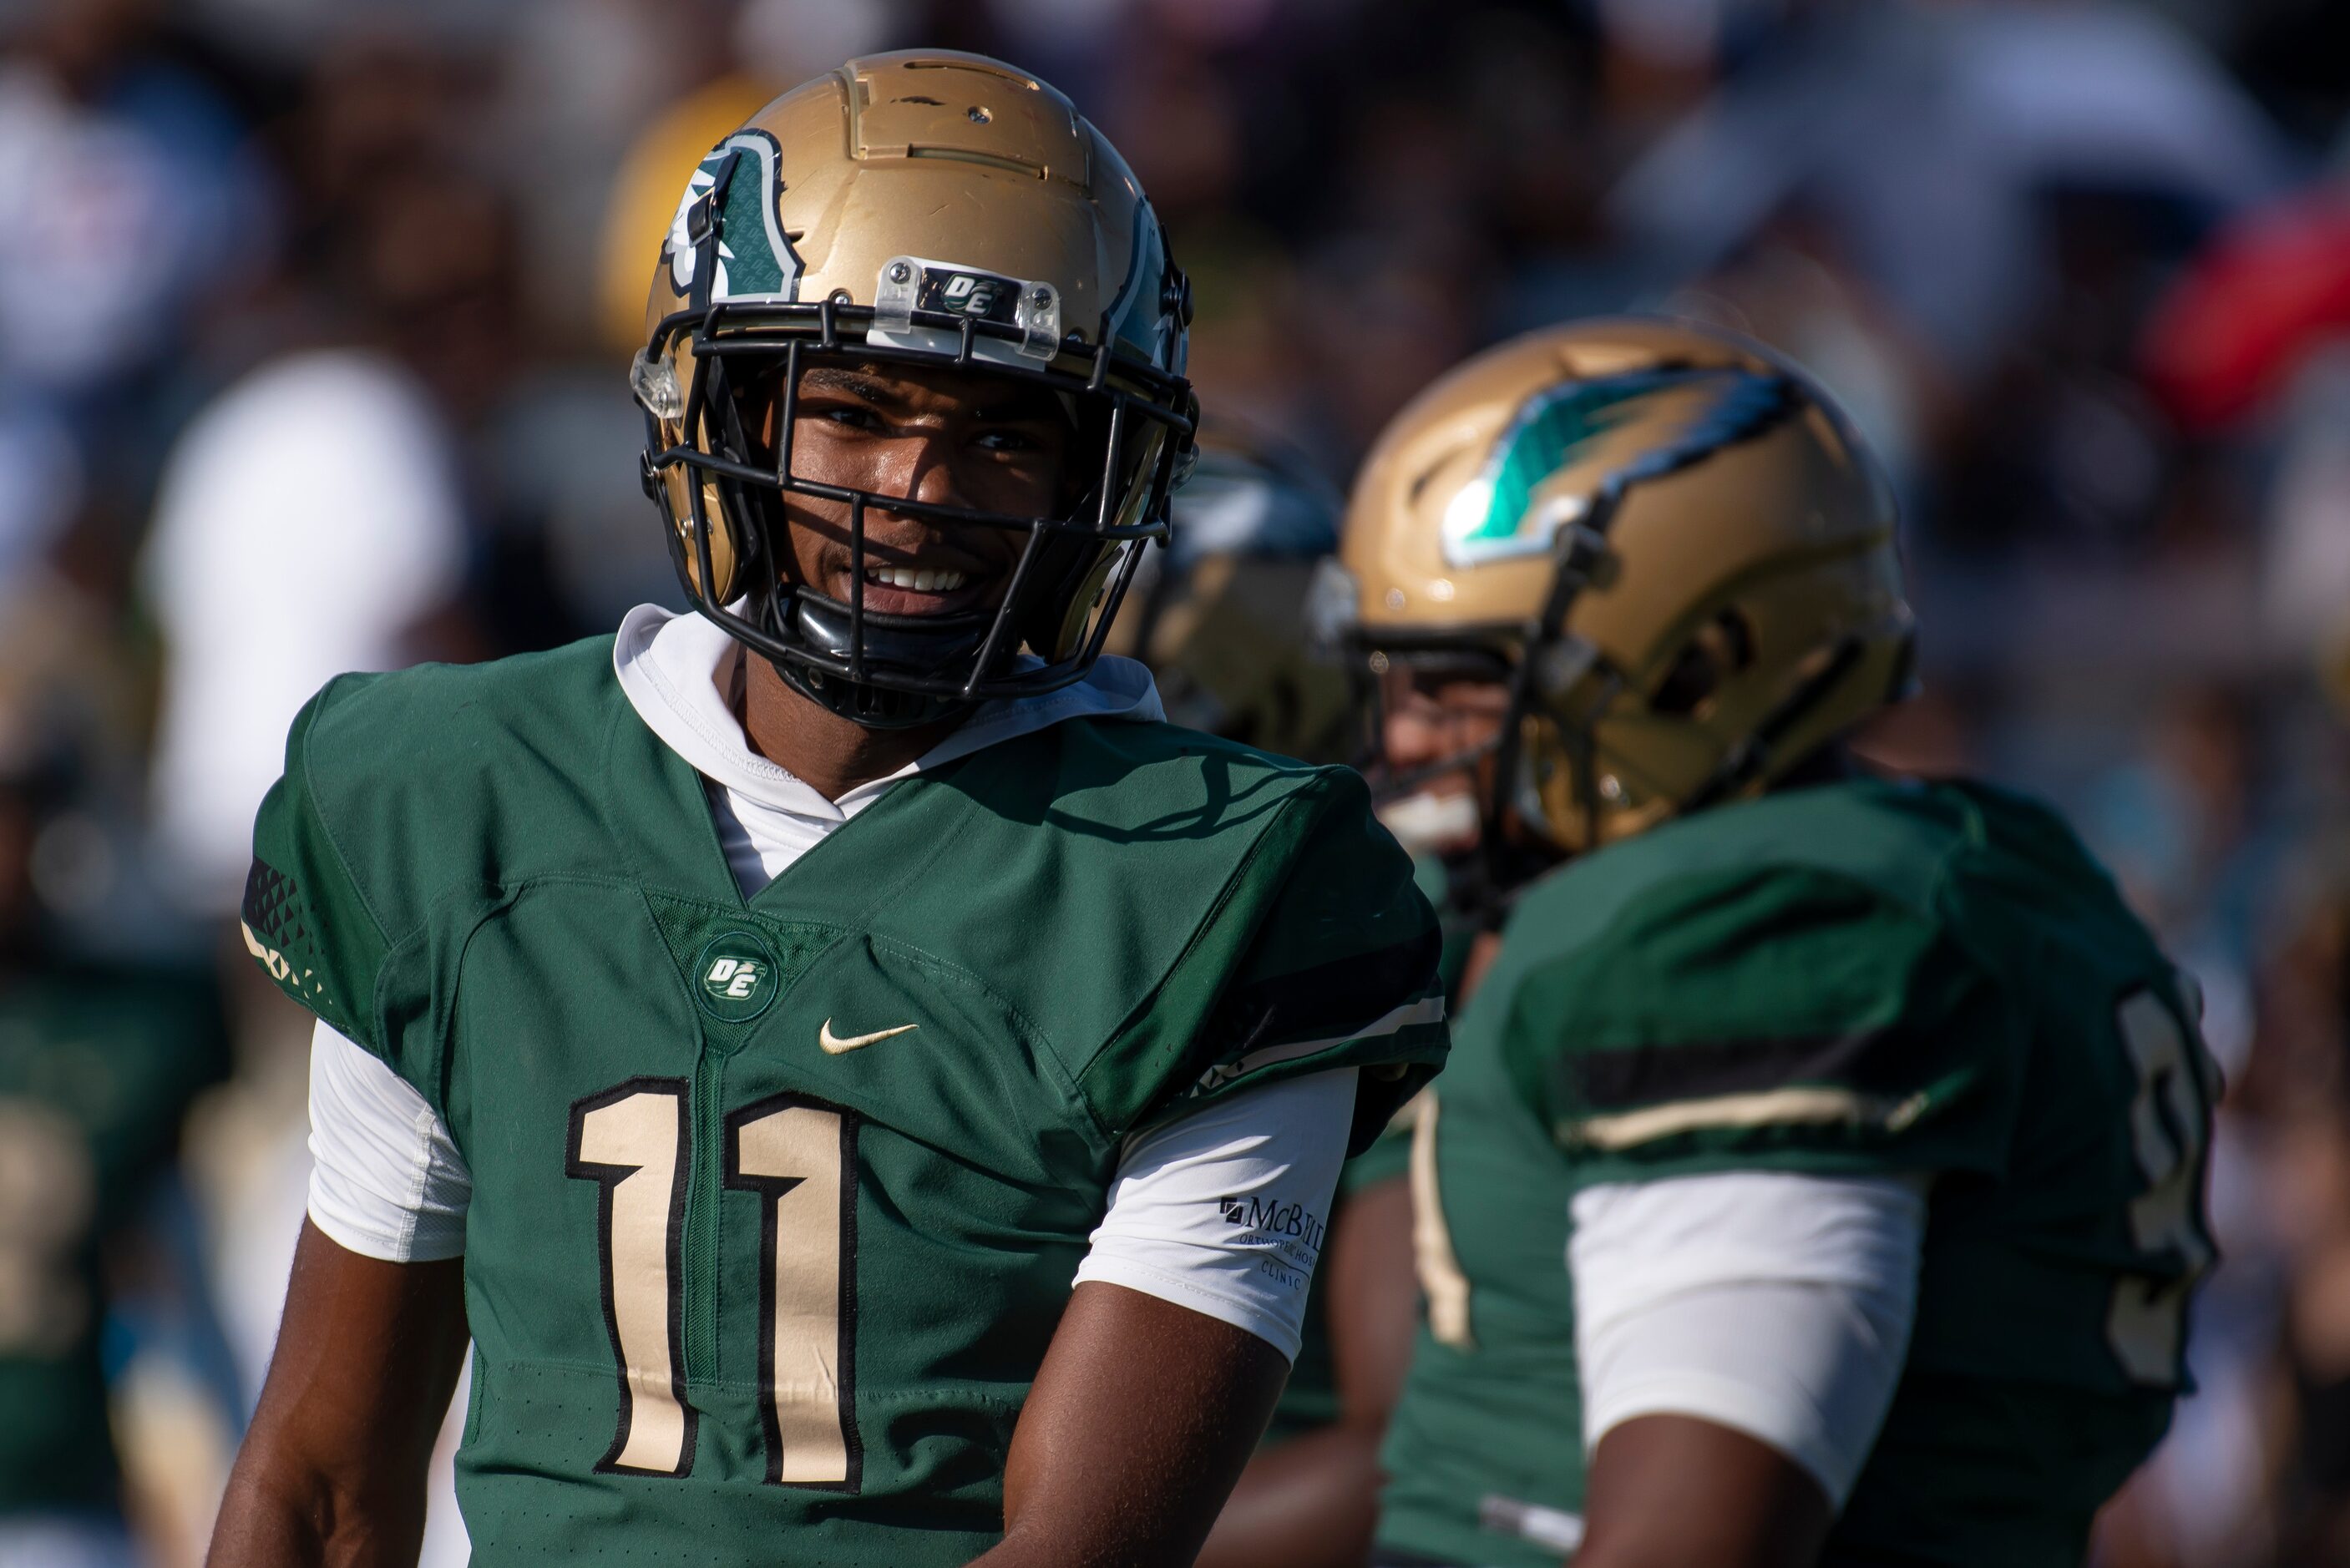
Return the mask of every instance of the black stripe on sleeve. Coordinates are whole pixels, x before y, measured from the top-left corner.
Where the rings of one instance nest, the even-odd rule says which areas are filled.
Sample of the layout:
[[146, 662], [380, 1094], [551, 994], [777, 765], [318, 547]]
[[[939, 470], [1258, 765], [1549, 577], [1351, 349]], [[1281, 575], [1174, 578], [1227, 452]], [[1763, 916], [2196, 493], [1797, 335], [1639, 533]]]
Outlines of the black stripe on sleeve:
[[1568, 1079], [1585, 1109], [1602, 1112], [1676, 1101], [1762, 1092], [1799, 1084], [1828, 1084], [1876, 1094], [1900, 1093], [1915, 1086], [1920, 1076], [1920, 1058], [1929, 1044], [1911, 1030], [1883, 1029], [1840, 1034], [1643, 1046], [1575, 1055], [1565, 1064]]
[[1201, 1037], [1203, 1061], [1223, 1062], [1268, 1044], [1349, 1034], [1429, 992], [1441, 951], [1441, 933], [1431, 924], [1404, 942], [1232, 986], [1220, 1001]]

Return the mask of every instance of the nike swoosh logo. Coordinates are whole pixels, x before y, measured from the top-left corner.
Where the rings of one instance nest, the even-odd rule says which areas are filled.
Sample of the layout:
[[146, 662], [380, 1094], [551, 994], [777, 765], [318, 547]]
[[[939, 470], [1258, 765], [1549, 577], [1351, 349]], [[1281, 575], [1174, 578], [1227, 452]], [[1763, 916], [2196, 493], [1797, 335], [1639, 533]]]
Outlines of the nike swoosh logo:
[[828, 1017], [820, 1027], [818, 1044], [826, 1054], [845, 1054], [920, 1027], [911, 1023], [859, 1035], [844, 1038], [834, 1034], [831, 1028], [831, 1021]]

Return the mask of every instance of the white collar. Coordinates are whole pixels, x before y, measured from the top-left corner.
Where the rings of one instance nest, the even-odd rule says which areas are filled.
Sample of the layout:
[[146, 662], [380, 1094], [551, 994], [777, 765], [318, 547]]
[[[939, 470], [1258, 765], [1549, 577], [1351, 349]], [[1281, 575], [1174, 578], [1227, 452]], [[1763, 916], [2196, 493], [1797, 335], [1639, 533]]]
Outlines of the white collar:
[[1164, 711], [1149, 670], [1138, 661], [1114, 656], [1102, 657], [1084, 680], [1043, 696], [988, 702], [927, 753], [893, 774], [856, 786], [835, 803], [791, 773], [754, 752], [724, 694], [743, 649], [727, 632], [705, 618], [645, 603], [628, 612], [617, 635], [613, 657], [615, 673], [626, 696], [648, 728], [700, 773], [750, 802], [805, 817], [836, 823], [903, 777], [1072, 718], [1086, 717], [1149, 722], [1164, 720]]

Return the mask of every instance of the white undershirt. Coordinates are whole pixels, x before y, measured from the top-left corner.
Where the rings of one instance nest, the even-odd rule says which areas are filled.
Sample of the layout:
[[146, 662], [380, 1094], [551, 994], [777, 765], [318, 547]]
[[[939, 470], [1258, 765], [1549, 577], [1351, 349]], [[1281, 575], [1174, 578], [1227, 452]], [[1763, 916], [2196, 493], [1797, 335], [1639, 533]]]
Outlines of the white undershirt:
[[[1107, 1211], [1076, 1274], [1159, 1297], [1249, 1331], [1295, 1358], [1305, 1303], [1352, 1120], [1356, 1070], [1346, 1067], [1245, 1091], [1128, 1141], [1114, 1178]], [[1105, 657], [1086, 681], [1040, 698], [986, 704], [941, 744], [899, 774], [850, 789], [836, 802], [751, 750], [725, 697], [740, 647], [708, 620], [642, 605], [623, 620], [613, 655], [621, 688], [650, 729], [704, 775], [726, 860], [747, 898], [905, 776], [1074, 716], [1158, 720], [1163, 713], [1147, 670], [1130, 660]], [[310, 1090], [312, 1174], [308, 1213], [319, 1229], [348, 1250], [391, 1262], [419, 1262], [461, 1255], [472, 1180], [446, 1127], [418, 1092], [375, 1057], [321, 1022], [314, 1035]]]
[[1673, 1413], [1709, 1420], [1755, 1437], [1803, 1466], [1840, 1510], [1877, 1438], [1898, 1381], [1912, 1324], [1926, 1215], [1927, 1178], [1913, 1175], [1838, 1178], [1749, 1170], [1590, 1187], [1575, 1197], [1568, 1264], [1573, 1276], [1586, 1450], [1615, 1426], [1641, 1416]]

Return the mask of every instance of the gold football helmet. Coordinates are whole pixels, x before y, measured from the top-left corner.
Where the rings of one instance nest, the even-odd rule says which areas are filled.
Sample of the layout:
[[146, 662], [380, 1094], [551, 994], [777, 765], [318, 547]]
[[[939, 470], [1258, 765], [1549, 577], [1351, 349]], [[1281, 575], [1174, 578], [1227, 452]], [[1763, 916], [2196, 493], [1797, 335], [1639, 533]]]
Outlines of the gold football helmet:
[[1305, 613], [1317, 566], [1336, 551], [1344, 497], [1298, 452], [1266, 432], [1209, 416], [1199, 430], [1197, 467], [1173, 500], [1170, 547], [1149, 553], [1110, 638], [1109, 649], [1139, 658], [1151, 669], [1170, 722], [1308, 762], [1352, 762], [1353, 697], [1347, 673], [1310, 641]]
[[1843, 418], [1808, 378], [1762, 347], [1722, 330], [1665, 319], [1589, 320], [1531, 334], [1477, 356], [1428, 388], [1382, 433], [1354, 489], [1337, 565], [1321, 590], [1321, 622], [1374, 671], [1398, 661], [1471, 659], [1511, 685], [1511, 713], [1494, 747], [1446, 766], [1490, 765], [1484, 840], [1493, 846], [1506, 811], [1564, 853], [1585, 851], [1706, 805], [1756, 794], [1909, 685], [1914, 621], [1904, 597], [1891, 490]]
[[[645, 487], [662, 510], [677, 569], [692, 606], [771, 660], [795, 688], [860, 722], [879, 728], [924, 722], [981, 700], [1045, 691], [1078, 680], [1092, 663], [1144, 546], [1166, 533], [1169, 493], [1189, 455], [1196, 402], [1183, 376], [1190, 292], [1138, 182], [1113, 148], [1055, 89], [1014, 67], [975, 55], [920, 50], [856, 60], [771, 102], [704, 157], [681, 199], [651, 281], [645, 347], [632, 365], [631, 386], [648, 421]], [[802, 369], [821, 360], [925, 364], [1023, 379], [1055, 392], [1100, 464], [1088, 492], [1062, 516], [1015, 516], [818, 483], [792, 472], [790, 433]], [[947, 615], [903, 616], [866, 612], [863, 517], [871, 507], [946, 526], [1012, 529], [1028, 535], [1001, 607]], [[848, 507], [856, 597], [846, 604], [783, 579], [785, 495], [811, 496]], [[776, 450], [763, 453], [748, 434], [772, 410]]]

